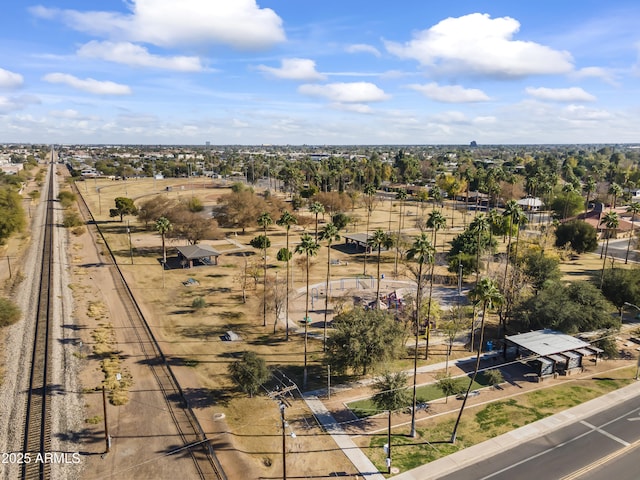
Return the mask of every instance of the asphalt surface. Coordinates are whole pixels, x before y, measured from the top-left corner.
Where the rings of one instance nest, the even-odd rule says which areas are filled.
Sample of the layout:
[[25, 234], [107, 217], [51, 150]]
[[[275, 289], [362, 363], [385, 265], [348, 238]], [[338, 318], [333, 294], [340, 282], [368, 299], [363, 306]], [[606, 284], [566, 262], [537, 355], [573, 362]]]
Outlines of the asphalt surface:
[[[640, 420], [640, 396], [615, 406], [603, 412], [586, 418], [566, 427], [552, 432], [520, 446], [511, 449], [447, 476], [440, 478], [448, 480], [516, 479], [520, 480], [559, 479], [570, 475], [618, 451], [622, 451], [640, 440], [640, 423], [628, 420], [635, 419]], [[615, 477], [618, 480], [639, 478], [640, 473], [637, 469]], [[607, 468], [600, 472], [600, 477], [595, 470], [590, 478], [595, 479], [611, 478]]]

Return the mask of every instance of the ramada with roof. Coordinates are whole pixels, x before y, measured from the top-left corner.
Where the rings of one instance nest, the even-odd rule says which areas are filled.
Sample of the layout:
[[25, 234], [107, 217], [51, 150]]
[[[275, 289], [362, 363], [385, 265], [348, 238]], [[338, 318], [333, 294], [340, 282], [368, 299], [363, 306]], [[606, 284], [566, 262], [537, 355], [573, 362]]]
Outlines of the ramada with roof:
[[506, 337], [506, 351], [507, 359], [520, 359], [534, 368], [539, 378], [557, 374], [565, 375], [577, 370], [582, 371], [588, 357], [596, 361], [598, 356], [603, 350], [579, 339], [550, 329], [545, 329]]

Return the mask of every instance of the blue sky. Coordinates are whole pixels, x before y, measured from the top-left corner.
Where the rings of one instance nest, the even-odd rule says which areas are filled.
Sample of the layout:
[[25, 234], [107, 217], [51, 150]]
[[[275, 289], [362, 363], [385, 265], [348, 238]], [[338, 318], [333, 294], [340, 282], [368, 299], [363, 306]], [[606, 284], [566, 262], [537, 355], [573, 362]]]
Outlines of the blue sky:
[[474, 139], [480, 144], [557, 143], [635, 143], [640, 141], [640, 3], [635, 0], [496, 1], [361, 0], [310, 2], [299, 0], [151, 0], [60, 0], [38, 3], [10, 0], [3, 8], [0, 32], [0, 142], [66, 143], [219, 144], [467, 144]]

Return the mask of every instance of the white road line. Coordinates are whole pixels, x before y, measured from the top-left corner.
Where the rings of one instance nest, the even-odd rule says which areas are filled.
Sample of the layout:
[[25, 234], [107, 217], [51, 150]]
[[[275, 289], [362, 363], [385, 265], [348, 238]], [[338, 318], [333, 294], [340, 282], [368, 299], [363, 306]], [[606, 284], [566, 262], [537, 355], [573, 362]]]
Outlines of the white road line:
[[595, 431], [596, 431], [621, 444], [624, 446], [629, 446], [630, 444], [624, 440], [608, 432], [585, 421], [580, 421], [580, 423]]

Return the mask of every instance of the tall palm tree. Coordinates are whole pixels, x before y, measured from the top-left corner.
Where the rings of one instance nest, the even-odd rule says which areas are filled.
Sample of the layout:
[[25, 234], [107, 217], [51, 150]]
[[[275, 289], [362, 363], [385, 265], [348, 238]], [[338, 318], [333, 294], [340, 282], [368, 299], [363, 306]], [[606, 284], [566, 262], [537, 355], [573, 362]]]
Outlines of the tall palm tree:
[[[437, 246], [437, 232], [441, 229], [446, 227], [446, 219], [440, 210], [432, 210], [429, 215], [426, 224], [427, 228], [432, 229], [432, 242], [435, 254]], [[435, 265], [435, 260], [431, 264], [430, 279], [427, 312], [426, 338], [425, 353], [425, 359], [428, 359], [429, 346], [430, 340], [430, 331], [431, 323], [430, 319], [431, 313], [432, 299]]]
[[470, 297], [476, 305], [482, 304], [482, 314], [480, 330], [480, 345], [477, 352], [474, 372], [471, 378], [464, 397], [462, 405], [452, 432], [451, 443], [455, 443], [459, 424], [462, 415], [472, 386], [476, 379], [479, 370], [482, 347], [484, 340], [484, 329], [487, 309], [497, 307], [504, 301], [504, 297], [499, 290], [496, 282], [488, 278], [483, 278], [470, 293]]
[[618, 198], [624, 194], [624, 191], [621, 186], [616, 183], [612, 183], [609, 188], [608, 193], [610, 195], [613, 197], [612, 208], [615, 209], [616, 207], [617, 198]]
[[397, 233], [396, 237], [395, 248], [394, 276], [398, 276], [398, 263], [400, 242], [401, 234], [401, 230], [403, 226], [403, 214], [405, 202], [408, 195], [405, 189], [400, 189], [396, 194], [396, 200], [400, 200], [400, 208], [399, 212]]
[[[472, 221], [469, 226], [470, 231], [476, 234], [476, 240], [477, 244], [476, 249], [476, 270], [475, 287], [477, 288], [480, 276], [480, 259], [484, 235], [488, 230], [490, 234], [489, 247], [491, 246], [491, 235], [492, 225], [489, 217], [488, 217], [483, 214], [478, 214]], [[470, 343], [470, 351], [473, 351], [475, 332], [475, 323], [474, 321], [477, 307], [474, 303], [473, 308]], [[490, 213], [496, 213], [493, 209]], [[495, 218], [503, 218], [499, 216]]]
[[167, 259], [166, 255], [165, 240], [166, 234], [171, 230], [173, 226], [169, 219], [163, 216], [157, 219], [155, 224], [155, 228], [161, 236], [162, 243], [163, 261], [163, 269], [166, 264]]
[[633, 202], [627, 207], [626, 212], [631, 214], [631, 233], [629, 238], [628, 245], [625, 257], [625, 264], [627, 264], [630, 250], [631, 243], [634, 236], [635, 216], [640, 213], [640, 202]]
[[394, 245], [393, 239], [390, 235], [386, 233], [381, 229], [376, 229], [368, 239], [367, 246], [377, 249], [377, 283], [376, 302], [378, 302], [380, 298], [380, 269], [381, 251], [382, 247], [389, 248]]
[[506, 258], [504, 278], [504, 282], [505, 286], [507, 277], [509, 260], [510, 249], [512, 237], [512, 232], [514, 221], [515, 219], [520, 217], [522, 213], [521, 207], [517, 203], [514, 199], [507, 201], [502, 215], [507, 221], [508, 244], [507, 245]]
[[266, 326], [266, 294], [267, 272], [267, 249], [272, 245], [267, 235], [267, 229], [269, 225], [273, 224], [273, 220], [268, 212], [262, 212], [257, 220], [257, 224], [263, 229], [263, 239], [259, 240], [260, 246], [263, 250], [263, 312], [264, 326]]
[[269, 237], [265, 235], [259, 235], [250, 240], [250, 245], [254, 248], [262, 250], [263, 260], [263, 326], [266, 326], [266, 282], [267, 260], [267, 250], [271, 245]]
[[327, 328], [327, 319], [329, 307], [329, 301], [330, 297], [329, 292], [329, 288], [331, 273], [331, 248], [333, 241], [336, 241], [340, 239], [338, 228], [332, 223], [327, 223], [321, 230], [319, 234], [319, 240], [327, 242], [327, 270], [325, 292], [325, 310], [324, 315], [323, 348], [326, 352]]
[[290, 273], [290, 267], [291, 253], [289, 247], [289, 239], [290, 229], [292, 225], [297, 224], [297, 218], [288, 211], [284, 211], [280, 218], [276, 221], [277, 225], [286, 227], [286, 251], [280, 250], [278, 253], [278, 260], [286, 262], [286, 290], [285, 313], [285, 340], [289, 340], [288, 330], [289, 310]]
[[588, 210], [590, 198], [590, 195], [596, 191], [597, 185], [595, 181], [592, 176], [589, 176], [583, 186], [583, 189], [586, 194], [585, 211], [585, 220]]
[[414, 320], [415, 338], [414, 361], [412, 408], [411, 431], [410, 435], [415, 438], [416, 436], [416, 427], [415, 416], [416, 412], [417, 374], [418, 347], [420, 328], [420, 314], [422, 293], [423, 277], [423, 268], [426, 263], [432, 263], [434, 258], [434, 249], [426, 233], [422, 232], [415, 240], [411, 247], [407, 252], [406, 256], [408, 260], [414, 259], [418, 262], [417, 283], [417, 289], [415, 307], [415, 316]]
[[571, 183], [567, 183], [562, 186], [562, 191], [565, 195], [565, 203], [563, 213], [563, 219], [566, 219], [568, 215], [568, 210], [569, 202], [571, 197], [571, 193], [575, 192], [575, 189]]
[[607, 255], [608, 252], [609, 240], [611, 236], [619, 226], [619, 220], [618, 216], [616, 212], [611, 210], [605, 214], [600, 221], [600, 225], [605, 225], [606, 229], [605, 233], [606, 237], [606, 241], [604, 253], [603, 267], [602, 268], [600, 283], [600, 288], [602, 288]]
[[315, 215], [315, 239], [317, 243], [318, 237], [318, 216], [319, 214], [323, 214], [325, 213], [325, 209], [323, 204], [319, 202], [314, 202], [309, 205], [309, 211]]
[[309, 310], [309, 281], [310, 259], [311, 256], [316, 256], [319, 250], [319, 246], [310, 235], [305, 233], [300, 237], [301, 243], [296, 246], [295, 253], [306, 255], [306, 298], [305, 307], [304, 330], [304, 362], [303, 383], [303, 387], [306, 387], [308, 374], [307, 365], [308, 338]]
[[[373, 209], [374, 203], [374, 197], [376, 193], [376, 189], [374, 185], [370, 184], [364, 185], [365, 203], [367, 212], [366, 233], [367, 241], [368, 237], [370, 219]], [[367, 259], [368, 250], [368, 246], [365, 245], [364, 260], [363, 275], [366, 275]]]

